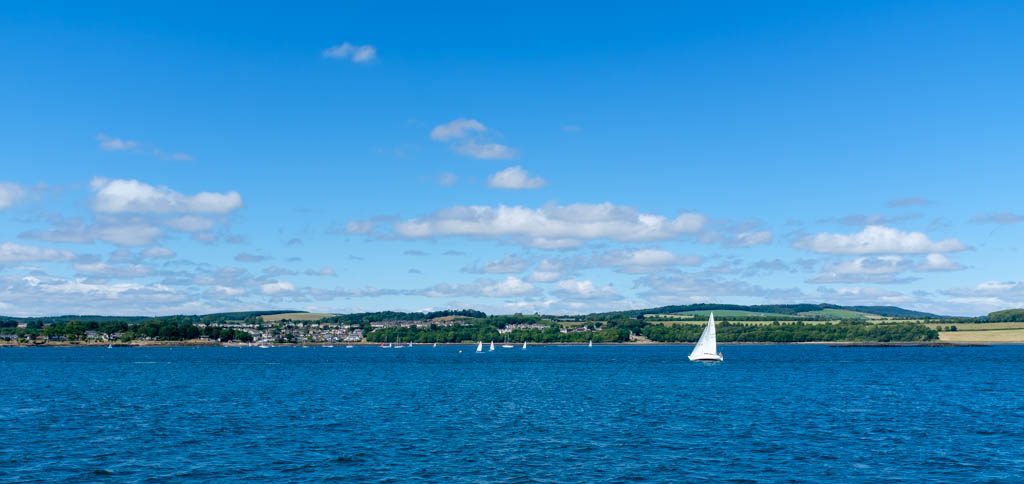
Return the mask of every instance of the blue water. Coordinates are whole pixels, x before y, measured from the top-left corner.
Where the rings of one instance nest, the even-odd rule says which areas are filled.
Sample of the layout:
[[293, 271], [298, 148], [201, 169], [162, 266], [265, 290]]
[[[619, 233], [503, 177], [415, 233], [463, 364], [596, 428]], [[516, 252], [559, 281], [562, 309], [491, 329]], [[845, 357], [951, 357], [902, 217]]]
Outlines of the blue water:
[[465, 481], [469, 482], [634, 481], [893, 481], [1021, 481], [1024, 477], [1024, 345], [965, 348], [834, 348], [823, 346], [725, 346], [726, 362], [712, 365], [687, 362], [688, 347], [535, 347], [475, 355], [469, 347], [386, 349], [374, 348], [0, 348], [0, 480], [223, 481]]

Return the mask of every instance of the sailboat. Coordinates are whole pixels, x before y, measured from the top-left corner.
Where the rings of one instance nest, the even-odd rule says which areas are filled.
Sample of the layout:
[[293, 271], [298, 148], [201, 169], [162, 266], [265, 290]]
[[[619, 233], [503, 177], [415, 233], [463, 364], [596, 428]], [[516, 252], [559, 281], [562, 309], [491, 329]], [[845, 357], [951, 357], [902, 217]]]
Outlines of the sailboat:
[[524, 340], [522, 347], [522, 348], [524, 351], [527, 347], [527, 342]]
[[476, 350], [476, 352], [479, 353], [483, 352], [483, 348], [482, 341], [480, 343], [479, 341]]
[[509, 342], [507, 336], [506, 339], [505, 343], [500, 346], [505, 349], [510, 349], [514, 348], [514, 345], [513, 345]]
[[711, 312], [707, 325], [703, 331], [692, 352], [688, 357], [690, 361], [702, 361], [706, 362], [715, 361], [724, 361], [723, 355], [717, 351], [717, 341], [714, 317]]
[[495, 346], [493, 341], [491, 341], [489, 349], [489, 351], [495, 351]]
[[593, 347], [593, 342], [591, 339], [588, 343], [588, 347], [591, 348]]

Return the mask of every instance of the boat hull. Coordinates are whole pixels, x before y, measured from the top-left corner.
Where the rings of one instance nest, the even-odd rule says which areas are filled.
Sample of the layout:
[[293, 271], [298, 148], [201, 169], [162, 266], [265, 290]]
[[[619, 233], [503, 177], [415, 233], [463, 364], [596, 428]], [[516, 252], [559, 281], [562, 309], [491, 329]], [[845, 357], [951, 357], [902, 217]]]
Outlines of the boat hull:
[[715, 355], [707, 354], [702, 355], [689, 355], [688, 357], [690, 361], [705, 362], [717, 362], [724, 361], [724, 357], [720, 354], [713, 354]]

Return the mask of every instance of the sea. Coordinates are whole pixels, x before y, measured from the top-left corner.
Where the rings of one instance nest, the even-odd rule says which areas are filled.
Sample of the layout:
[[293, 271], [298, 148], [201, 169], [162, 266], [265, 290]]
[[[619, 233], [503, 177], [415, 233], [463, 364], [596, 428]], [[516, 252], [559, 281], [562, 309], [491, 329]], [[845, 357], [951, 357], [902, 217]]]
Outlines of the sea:
[[1024, 482], [1024, 346], [956, 347], [833, 347], [825, 345], [724, 345], [724, 363], [689, 363], [689, 346], [534, 346], [475, 353], [475, 346], [421, 346], [397, 349], [371, 347], [130, 347], [0, 348], [0, 482], [515, 482]]

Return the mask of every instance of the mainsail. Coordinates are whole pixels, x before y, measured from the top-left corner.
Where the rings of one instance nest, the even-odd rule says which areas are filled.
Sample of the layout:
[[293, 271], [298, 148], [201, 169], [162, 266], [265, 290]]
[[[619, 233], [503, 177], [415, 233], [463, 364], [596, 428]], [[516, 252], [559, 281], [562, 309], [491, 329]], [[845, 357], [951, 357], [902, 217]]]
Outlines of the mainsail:
[[711, 313], [707, 324], [689, 357], [690, 360], [711, 359], [722, 359], [717, 351], [717, 340], [713, 313]]

